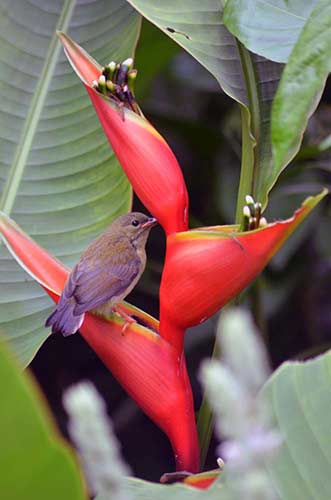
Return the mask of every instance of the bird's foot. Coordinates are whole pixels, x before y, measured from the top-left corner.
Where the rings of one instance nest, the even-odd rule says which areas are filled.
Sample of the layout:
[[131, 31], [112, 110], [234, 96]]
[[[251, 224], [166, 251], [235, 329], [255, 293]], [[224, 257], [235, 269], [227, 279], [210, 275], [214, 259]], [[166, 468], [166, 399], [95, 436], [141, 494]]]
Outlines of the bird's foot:
[[120, 315], [125, 321], [125, 323], [122, 328], [121, 333], [124, 335], [125, 332], [129, 326], [133, 323], [137, 323], [137, 321], [128, 314], [126, 312], [120, 305], [117, 305], [113, 307], [113, 311]]

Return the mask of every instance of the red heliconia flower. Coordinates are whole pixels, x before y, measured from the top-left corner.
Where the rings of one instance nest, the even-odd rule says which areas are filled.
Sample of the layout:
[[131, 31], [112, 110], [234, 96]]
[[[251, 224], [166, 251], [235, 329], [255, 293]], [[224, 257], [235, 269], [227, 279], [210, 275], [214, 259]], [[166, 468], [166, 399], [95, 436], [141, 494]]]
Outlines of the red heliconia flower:
[[186, 230], [188, 226], [188, 195], [181, 170], [173, 153], [163, 138], [145, 118], [142, 114], [131, 93], [125, 98], [128, 87], [127, 82], [123, 92], [120, 86], [109, 81], [108, 84], [119, 90], [112, 96], [110, 90], [106, 96], [96, 89], [96, 84], [102, 74], [103, 68], [83, 49], [64, 34], [60, 32], [59, 36], [66, 54], [74, 70], [85, 85], [108, 139], [138, 197], [146, 207], [157, 219], [163, 227], [167, 234]]
[[[142, 311], [126, 303], [122, 303], [126, 311], [140, 322], [132, 324], [122, 333], [124, 319], [113, 315], [106, 318], [87, 313], [79, 332], [99, 356], [129, 394], [149, 417], [165, 432], [171, 441], [175, 456], [177, 469], [197, 472], [199, 468], [199, 452], [191, 388], [187, 373], [184, 355], [178, 356], [176, 349], [158, 334], [158, 321]], [[49, 295], [57, 302], [68, 275], [68, 269], [61, 263], [55, 259], [30, 238], [7, 216], [0, 213], [0, 233], [5, 243], [16, 260], [36, 281], [40, 283]]]
[[201, 228], [175, 234], [168, 236], [166, 258], [160, 290], [160, 334], [174, 345], [181, 352], [185, 329], [203, 322], [244, 289], [259, 274], [279, 248], [312, 209], [326, 194], [326, 190], [317, 196], [308, 198], [290, 219], [269, 224], [253, 231], [239, 232], [237, 226], [220, 226]]

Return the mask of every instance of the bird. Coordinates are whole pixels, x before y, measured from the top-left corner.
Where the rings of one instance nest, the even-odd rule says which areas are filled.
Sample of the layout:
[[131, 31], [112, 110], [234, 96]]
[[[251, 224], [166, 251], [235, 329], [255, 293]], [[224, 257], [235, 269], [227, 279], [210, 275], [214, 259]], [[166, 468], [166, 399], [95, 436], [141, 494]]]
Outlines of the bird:
[[107, 229], [96, 239], [90, 244], [70, 273], [67, 280], [56, 308], [46, 320], [45, 327], [52, 326], [52, 333], [60, 333], [64, 336], [72, 335], [78, 331], [84, 320], [85, 312], [90, 311], [99, 314], [117, 312], [125, 318], [126, 322], [122, 330], [123, 332], [130, 322], [135, 322], [118, 305], [130, 292], [138, 282], [146, 266], [146, 254], [145, 247], [151, 228], [158, 223], [156, 219], [139, 212], [130, 212], [115, 219]]

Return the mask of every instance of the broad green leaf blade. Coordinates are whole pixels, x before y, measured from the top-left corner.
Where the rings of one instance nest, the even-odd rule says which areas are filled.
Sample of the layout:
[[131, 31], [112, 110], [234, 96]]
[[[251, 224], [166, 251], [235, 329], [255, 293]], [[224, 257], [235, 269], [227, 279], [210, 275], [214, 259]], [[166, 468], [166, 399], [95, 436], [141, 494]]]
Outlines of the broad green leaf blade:
[[1, 469], [0, 480], [1, 497], [10, 500], [32, 499], [37, 500], [83, 500], [86, 496], [85, 489], [78, 465], [69, 449], [57, 434], [46, 408], [33, 381], [28, 374], [21, 374], [17, 365], [10, 357], [4, 345], [0, 343], [0, 389], [1, 399], [0, 422], [0, 465]]
[[[97, 0], [89, 3], [64, 0], [55, 3], [50, 0], [32, 3], [25, 0], [4, 0], [0, 7], [0, 90], [1, 94], [0, 113], [0, 208], [12, 216], [33, 238], [68, 265], [72, 265], [91, 240], [97, 235], [118, 215], [131, 208], [131, 189], [107, 141], [83, 86], [71, 69], [57, 41], [56, 30], [65, 30], [87, 49], [102, 64], [113, 60], [123, 60], [133, 53], [140, 26], [140, 18], [124, 0]], [[37, 285], [33, 284], [13, 260], [2, 244], [0, 251], [0, 327], [23, 364], [28, 363], [49, 333], [43, 326], [50, 309], [51, 302]]]
[[304, 363], [292, 362], [283, 364], [274, 374], [264, 388], [264, 395], [270, 400], [276, 425], [282, 434], [284, 443], [269, 471], [274, 484], [282, 500], [326, 500], [330, 499], [331, 483], [331, 437], [330, 428], [331, 406], [331, 353], [329, 352], [313, 360]]
[[232, 34], [238, 38], [248, 49], [269, 59], [278, 62], [287, 62], [287, 61], [305, 23], [317, 2], [316, 0], [228, 0], [224, 8], [223, 21]]
[[241, 213], [245, 194], [251, 194], [261, 201], [265, 208], [267, 201], [267, 195], [271, 187], [267, 180], [272, 169], [272, 158], [270, 138], [270, 126], [271, 104], [281, 75], [282, 65], [269, 61], [246, 50], [227, 29], [222, 21], [223, 3], [218, 0], [210, 0], [203, 2], [199, 0], [185, 0], [180, 2], [173, 0], [157, 4], [151, 0], [128, 0], [144, 17], [153, 23], [174, 40], [188, 52], [207, 69], [212, 73], [226, 93], [244, 106], [243, 149], [242, 176], [237, 214]]
[[248, 98], [245, 86], [243, 85], [244, 77], [239, 52], [236, 41], [221, 21], [222, 7], [220, 0], [183, 0], [179, 2], [175, 0], [168, 0], [164, 2], [156, 2], [152, 0], [127, 0], [130, 4], [148, 20], [154, 24], [188, 52], [209, 71], [218, 81], [224, 92], [242, 104], [248, 105]]
[[[228, 494], [222, 484], [219, 480], [208, 489], [204, 490], [199, 489], [179, 483], [167, 485], [163, 485], [133, 478], [127, 478], [127, 490], [128, 498], [135, 500], [169, 500], [170, 497], [173, 500], [218, 500], [222, 497], [222, 500], [238, 500]], [[98, 495], [95, 500], [108, 500], [109, 497]], [[113, 500], [117, 500], [115, 495]]]
[[272, 141], [276, 170], [282, 169], [293, 157], [299, 149], [304, 131], [308, 120], [318, 105], [325, 83], [328, 74], [331, 70], [331, 59], [330, 55], [331, 39], [331, 4], [329, 0], [320, 0], [311, 14], [294, 48], [284, 72], [274, 101], [272, 113]]

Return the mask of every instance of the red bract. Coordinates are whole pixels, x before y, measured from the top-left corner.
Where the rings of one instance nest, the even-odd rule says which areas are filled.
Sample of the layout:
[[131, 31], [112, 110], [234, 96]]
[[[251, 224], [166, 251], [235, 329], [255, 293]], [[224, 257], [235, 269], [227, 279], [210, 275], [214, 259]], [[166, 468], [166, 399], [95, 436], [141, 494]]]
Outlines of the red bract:
[[207, 489], [212, 486], [219, 477], [221, 472], [220, 468], [208, 471], [202, 473], [194, 474], [188, 474], [184, 470], [179, 473], [164, 473], [160, 479], [160, 482], [164, 484], [170, 484], [176, 482], [181, 482], [190, 486], [200, 489]]
[[160, 291], [160, 334], [178, 348], [179, 353], [182, 349], [183, 335], [186, 328], [196, 325], [208, 318], [239, 293], [259, 274], [279, 248], [299, 224], [327, 192], [323, 191], [319, 196], [308, 198], [289, 220], [272, 223], [262, 228], [253, 231], [239, 232], [235, 226], [218, 226], [188, 231], [171, 235], [167, 239], [167, 251]]
[[183, 480], [183, 483], [196, 488], [201, 489], [207, 489], [212, 486], [215, 481], [219, 478], [221, 471], [220, 469], [215, 469], [217, 470], [213, 470], [189, 476]]
[[[157, 334], [158, 323], [155, 319], [126, 303], [124, 307], [128, 312], [150, 328], [143, 327], [137, 323], [129, 326], [123, 335], [122, 329], [124, 320], [115, 316], [103, 318], [87, 313], [83, 324], [80, 329], [81, 334], [131, 396], [143, 410], [168, 436], [172, 444], [176, 459], [177, 469], [195, 472], [199, 469], [199, 454], [191, 389], [187, 374], [184, 356], [178, 356], [174, 348]], [[0, 231], [7, 246], [15, 258], [30, 275], [39, 282], [53, 299], [57, 301], [69, 272], [65, 266], [51, 256], [31, 239], [10, 219], [4, 215], [0, 215]]]
[[101, 67], [79, 46], [66, 35], [60, 33], [59, 37], [63, 45], [67, 56], [73, 68], [84, 84], [88, 92], [106, 134], [134, 190], [145, 206], [158, 220], [168, 234], [180, 231], [185, 231], [188, 227], [188, 195], [181, 170], [173, 153], [163, 138], [147, 120], [124, 106], [120, 107], [115, 101], [103, 95], [94, 89], [92, 85], [93, 80], [97, 80], [101, 73]]

